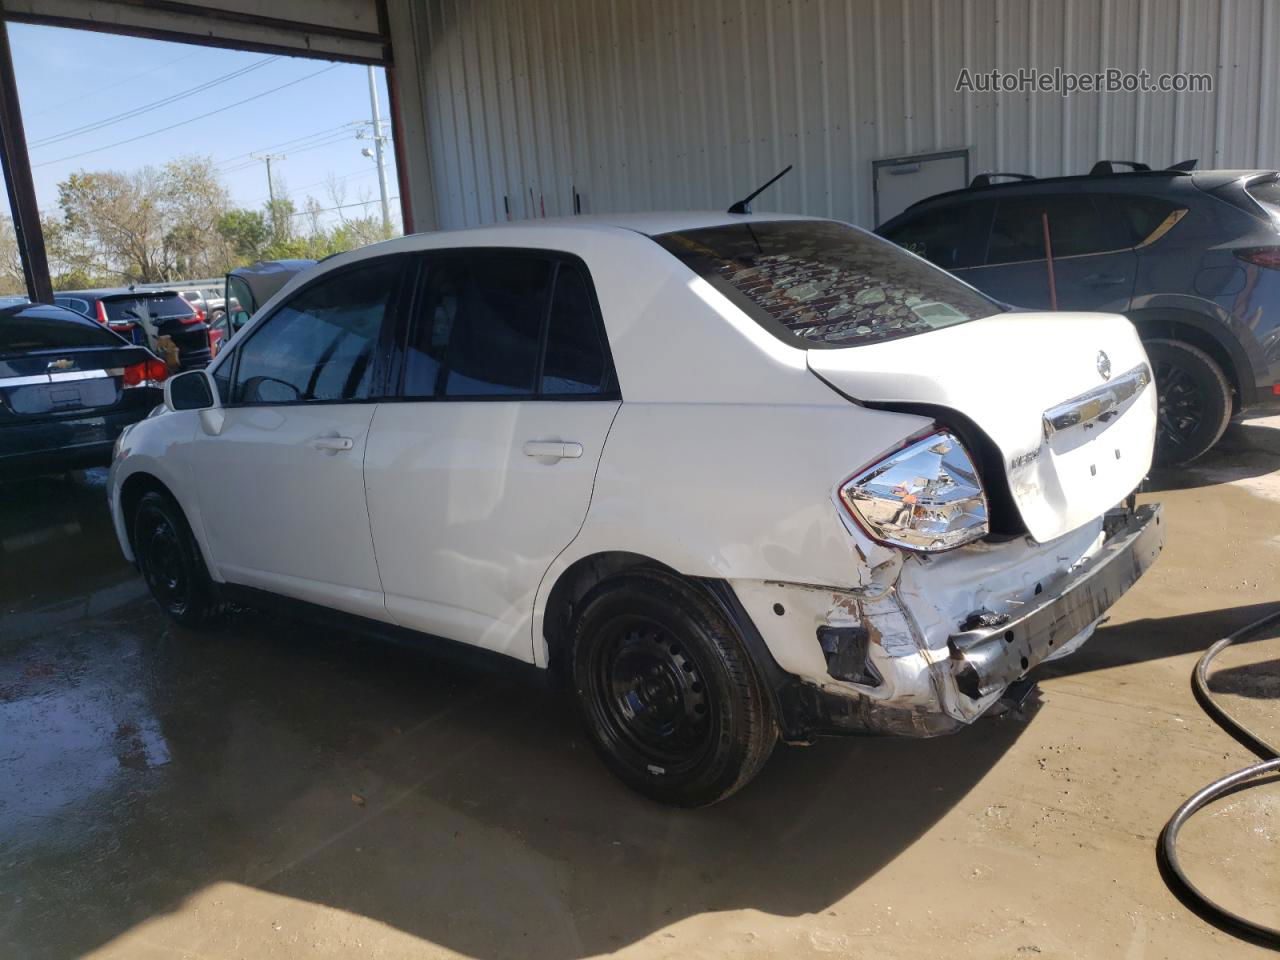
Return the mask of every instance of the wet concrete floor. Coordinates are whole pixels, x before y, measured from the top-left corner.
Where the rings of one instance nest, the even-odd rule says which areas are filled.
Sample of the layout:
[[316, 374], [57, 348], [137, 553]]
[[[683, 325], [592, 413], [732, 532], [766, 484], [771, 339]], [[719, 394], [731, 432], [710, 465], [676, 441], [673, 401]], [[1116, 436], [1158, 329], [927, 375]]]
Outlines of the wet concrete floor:
[[[1196, 471], [1156, 479], [1169, 521], [1167, 552], [1081, 653], [1042, 669], [1039, 704], [938, 741], [841, 740], [778, 750], [757, 782], [725, 804], [700, 813], [668, 810], [637, 798], [613, 781], [592, 755], [560, 696], [537, 685], [265, 615], [240, 613], [212, 632], [190, 633], [165, 621], [116, 550], [99, 473], [0, 486], [0, 958], [215, 958], [312, 956], [570, 958], [616, 953], [638, 957], [1250, 957], [1262, 953], [1202, 923], [1164, 890], [1152, 851], [1161, 824], [1187, 793], [1251, 759], [1195, 706], [1187, 678], [1202, 647], [1280, 603], [1280, 447], [1266, 424], [1234, 427], [1231, 442]], [[1187, 830], [1186, 855], [1205, 886], [1262, 919], [1280, 925], [1280, 784], [1228, 799]], [[1280, 739], [1280, 639], [1262, 638], [1231, 654], [1217, 683], [1267, 734]]]

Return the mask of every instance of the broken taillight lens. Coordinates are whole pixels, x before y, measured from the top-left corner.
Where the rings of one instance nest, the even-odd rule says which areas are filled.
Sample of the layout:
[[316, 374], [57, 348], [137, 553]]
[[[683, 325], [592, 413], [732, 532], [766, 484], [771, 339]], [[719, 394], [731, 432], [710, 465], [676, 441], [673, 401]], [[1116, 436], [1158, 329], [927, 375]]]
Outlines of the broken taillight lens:
[[840, 488], [840, 498], [856, 522], [873, 538], [885, 544], [916, 551], [933, 552], [951, 549], [981, 538], [989, 532], [988, 507], [982, 483], [972, 459], [955, 434], [942, 430], [913, 441], [847, 480]]

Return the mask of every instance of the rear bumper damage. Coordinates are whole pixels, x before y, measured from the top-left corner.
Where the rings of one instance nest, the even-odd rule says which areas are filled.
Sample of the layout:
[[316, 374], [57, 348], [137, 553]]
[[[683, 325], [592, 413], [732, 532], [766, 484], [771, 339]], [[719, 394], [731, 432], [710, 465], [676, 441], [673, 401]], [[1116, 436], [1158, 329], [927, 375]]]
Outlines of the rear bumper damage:
[[1050, 544], [1005, 544], [943, 559], [909, 561], [880, 574], [882, 585], [856, 590], [754, 581], [731, 581], [733, 591], [756, 630], [768, 664], [764, 672], [775, 693], [783, 739], [800, 743], [827, 734], [881, 734], [929, 737], [954, 731], [978, 719], [1015, 683], [1040, 663], [1070, 653], [1086, 641], [1107, 610], [1140, 578], [1159, 554], [1165, 537], [1160, 505], [1113, 511], [1108, 517]]
[[952, 634], [949, 643], [955, 667], [956, 685], [965, 696], [977, 700], [1004, 689], [1099, 621], [1106, 611], [1143, 575], [1160, 553], [1165, 538], [1160, 504], [1141, 506], [1114, 528], [1100, 551], [1084, 563], [1070, 580], [1038, 598], [1042, 601], [1020, 617], [992, 626]]

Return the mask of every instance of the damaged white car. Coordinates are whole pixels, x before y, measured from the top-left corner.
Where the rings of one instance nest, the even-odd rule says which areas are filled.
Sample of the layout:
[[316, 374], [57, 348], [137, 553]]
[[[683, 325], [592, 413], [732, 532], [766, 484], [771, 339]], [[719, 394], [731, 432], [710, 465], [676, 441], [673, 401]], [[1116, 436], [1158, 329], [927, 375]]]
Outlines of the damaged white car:
[[549, 220], [401, 238], [342, 255], [295, 279], [266, 304], [211, 368], [170, 378], [164, 408], [126, 432], [117, 447], [108, 491], [119, 540], [163, 608], [183, 625], [206, 621], [224, 600], [287, 606], [397, 636], [459, 642], [555, 671], [572, 687], [585, 725], [608, 766], [632, 787], [663, 801], [692, 806], [720, 801], [759, 772], [778, 739], [799, 743], [827, 733], [939, 735], [976, 720], [1041, 661], [1072, 652], [1157, 556], [1164, 538], [1159, 507], [1132, 505], [1151, 460], [1157, 408], [1151, 372], [1135, 330], [1119, 315], [1013, 313], [941, 270], [860, 229], [832, 221], [775, 216], [683, 213]]

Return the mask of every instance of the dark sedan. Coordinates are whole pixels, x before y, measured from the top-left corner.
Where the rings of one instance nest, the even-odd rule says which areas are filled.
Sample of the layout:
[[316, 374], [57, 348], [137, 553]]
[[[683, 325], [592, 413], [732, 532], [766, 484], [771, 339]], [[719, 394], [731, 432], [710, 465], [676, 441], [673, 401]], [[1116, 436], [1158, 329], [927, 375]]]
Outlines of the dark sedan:
[[0, 479], [109, 464], [115, 440], [125, 427], [142, 419], [162, 400], [167, 366], [147, 348], [129, 343], [111, 330], [68, 309], [48, 304], [28, 304], [0, 308]]

